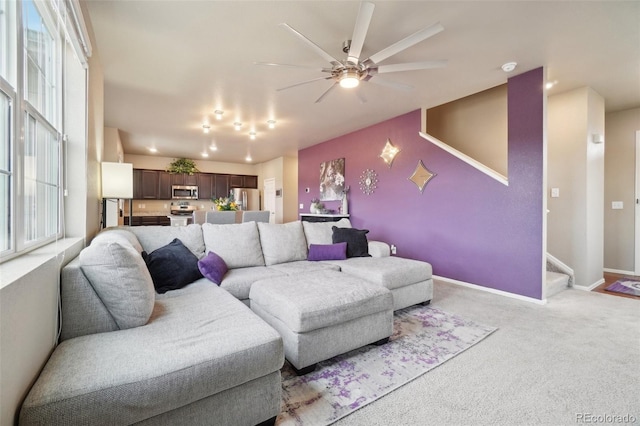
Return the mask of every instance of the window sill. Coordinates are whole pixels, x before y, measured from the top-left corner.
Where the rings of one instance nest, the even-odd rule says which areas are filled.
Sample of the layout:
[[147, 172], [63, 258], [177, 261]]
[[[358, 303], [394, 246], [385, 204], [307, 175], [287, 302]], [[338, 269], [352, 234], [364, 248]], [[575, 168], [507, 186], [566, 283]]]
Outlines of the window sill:
[[8, 286], [32, 272], [52, 259], [57, 259], [61, 267], [77, 256], [84, 246], [84, 238], [64, 238], [4, 262], [0, 267], [2, 271], [0, 274], [0, 290]]

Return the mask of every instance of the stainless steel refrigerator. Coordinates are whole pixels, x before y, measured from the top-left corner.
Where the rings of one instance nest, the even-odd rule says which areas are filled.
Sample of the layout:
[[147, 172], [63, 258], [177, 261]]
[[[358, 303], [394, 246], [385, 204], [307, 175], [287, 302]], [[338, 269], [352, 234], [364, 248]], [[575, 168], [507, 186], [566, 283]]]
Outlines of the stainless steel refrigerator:
[[260, 194], [258, 189], [242, 188], [233, 188], [231, 192], [235, 201], [238, 205], [241, 210], [260, 210]]

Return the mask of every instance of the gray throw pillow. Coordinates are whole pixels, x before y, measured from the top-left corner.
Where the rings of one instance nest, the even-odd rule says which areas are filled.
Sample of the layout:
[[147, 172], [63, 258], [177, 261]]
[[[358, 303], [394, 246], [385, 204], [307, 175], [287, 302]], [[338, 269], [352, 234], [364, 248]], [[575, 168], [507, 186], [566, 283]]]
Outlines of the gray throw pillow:
[[302, 221], [304, 232], [308, 247], [312, 244], [327, 245], [332, 243], [332, 236], [333, 232], [332, 228], [335, 226], [341, 228], [352, 228], [349, 218], [343, 218], [336, 222], [314, 222]]
[[307, 260], [307, 246], [302, 226], [300, 221], [296, 221], [283, 224], [258, 223], [261, 244], [266, 266], [277, 264], [303, 260]]
[[202, 232], [207, 252], [212, 251], [219, 255], [224, 261], [229, 269], [258, 266], [264, 266], [265, 264], [261, 246], [260, 239], [256, 222], [248, 222], [239, 224], [214, 224], [206, 223], [202, 225]]
[[128, 242], [106, 239], [94, 243], [82, 250], [79, 256], [82, 271], [120, 329], [126, 329], [141, 326], [147, 323], [151, 315], [155, 301], [155, 292], [152, 279], [141, 255]]

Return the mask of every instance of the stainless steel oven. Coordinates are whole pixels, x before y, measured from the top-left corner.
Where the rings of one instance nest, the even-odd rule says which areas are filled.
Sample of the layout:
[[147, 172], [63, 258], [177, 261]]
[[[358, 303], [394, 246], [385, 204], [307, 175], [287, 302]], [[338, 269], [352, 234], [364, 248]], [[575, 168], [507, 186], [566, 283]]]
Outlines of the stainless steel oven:
[[180, 185], [172, 185], [172, 199], [180, 199], [193, 200], [198, 199], [198, 186]]

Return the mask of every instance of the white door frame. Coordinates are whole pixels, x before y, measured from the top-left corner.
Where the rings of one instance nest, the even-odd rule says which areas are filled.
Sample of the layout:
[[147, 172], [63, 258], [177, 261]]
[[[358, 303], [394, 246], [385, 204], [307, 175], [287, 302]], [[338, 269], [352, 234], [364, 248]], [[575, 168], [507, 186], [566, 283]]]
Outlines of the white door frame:
[[634, 231], [635, 239], [635, 258], [634, 273], [636, 276], [640, 275], [640, 203], [639, 205], [640, 197], [640, 130], [636, 131], [635, 152], [635, 197], [634, 201], [635, 209], [635, 227]]

